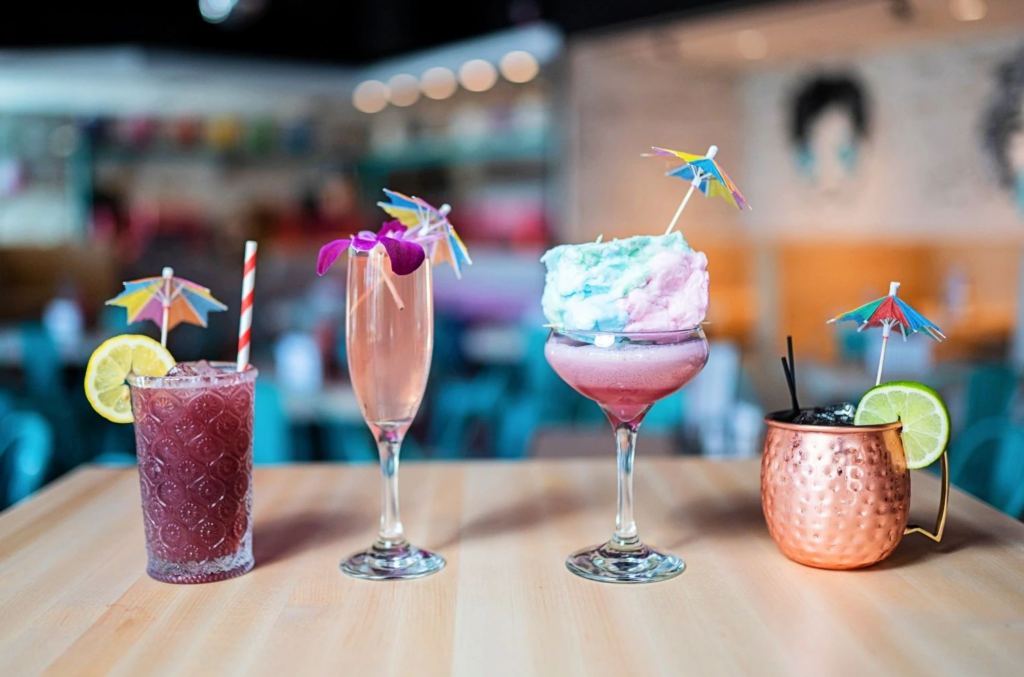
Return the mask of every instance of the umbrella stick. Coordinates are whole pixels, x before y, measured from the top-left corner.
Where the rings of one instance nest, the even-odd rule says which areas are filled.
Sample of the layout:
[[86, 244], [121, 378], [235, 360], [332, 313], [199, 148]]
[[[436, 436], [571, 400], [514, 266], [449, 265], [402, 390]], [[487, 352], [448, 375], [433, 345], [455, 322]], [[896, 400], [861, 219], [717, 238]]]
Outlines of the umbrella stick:
[[883, 368], [887, 345], [891, 328], [891, 324], [888, 322], [883, 323], [883, 333], [882, 331], [883, 340], [878, 367], [876, 378], [876, 386], [880, 385], [882, 376]]
[[381, 268], [384, 281], [388, 287], [399, 310], [404, 310], [404, 304], [390, 276], [389, 272], [383, 263], [383, 259], [381, 259]]
[[696, 187], [699, 182], [699, 179], [695, 178], [680, 205], [665, 233], [666, 235], [672, 232]]
[[[404, 310], [404, 304], [384, 265], [384, 260], [383, 256], [380, 260], [381, 273], [384, 280], [388, 287], [399, 310]], [[371, 291], [375, 290], [380, 285], [380, 278], [377, 278], [372, 286], [367, 287], [352, 305], [348, 312], [350, 317]]]
[[[671, 233], [680, 217], [694, 191], [700, 184], [705, 176], [700, 168], [694, 167], [694, 177], [687, 193], [680, 205], [664, 235]], [[713, 145], [709, 147], [705, 157], [711, 161], [716, 155], [718, 150], [717, 146]]]

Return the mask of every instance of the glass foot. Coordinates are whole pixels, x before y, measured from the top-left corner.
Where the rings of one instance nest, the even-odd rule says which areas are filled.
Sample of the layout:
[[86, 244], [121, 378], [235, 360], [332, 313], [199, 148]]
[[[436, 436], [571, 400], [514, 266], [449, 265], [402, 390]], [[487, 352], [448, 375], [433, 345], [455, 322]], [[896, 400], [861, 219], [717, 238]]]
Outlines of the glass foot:
[[675, 577], [684, 571], [686, 564], [677, 556], [658, 552], [641, 543], [628, 549], [619, 548], [613, 541], [600, 546], [584, 549], [569, 556], [566, 562], [567, 568], [576, 575], [595, 581], [615, 583], [646, 583], [662, 581]]
[[405, 542], [388, 545], [378, 541], [369, 550], [358, 553], [341, 562], [340, 569], [347, 575], [366, 580], [393, 580], [421, 578], [437, 572], [444, 568], [446, 561], [438, 554], [417, 548]]

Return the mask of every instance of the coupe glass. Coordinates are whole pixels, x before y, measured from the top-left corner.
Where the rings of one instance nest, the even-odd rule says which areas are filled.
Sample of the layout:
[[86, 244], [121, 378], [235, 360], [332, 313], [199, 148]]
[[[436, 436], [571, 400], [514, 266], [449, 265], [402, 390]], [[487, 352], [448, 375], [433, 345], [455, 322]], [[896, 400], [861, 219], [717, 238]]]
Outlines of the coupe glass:
[[341, 570], [354, 577], [373, 580], [418, 578], [441, 570], [446, 562], [440, 555], [411, 546], [405, 538], [399, 513], [398, 474], [401, 443], [420, 406], [427, 383], [433, 344], [433, 322], [431, 265], [429, 259], [410, 275], [395, 275], [390, 268], [390, 261], [379, 246], [368, 252], [350, 251], [347, 278], [346, 343], [351, 381], [364, 418], [378, 443], [382, 475], [382, 506], [379, 531], [376, 541], [368, 550], [358, 553], [341, 563]]
[[665, 580], [683, 572], [685, 566], [680, 557], [655, 551], [640, 541], [633, 515], [633, 469], [636, 435], [642, 421], [655, 402], [682, 388], [702, 370], [708, 359], [708, 345], [702, 329], [698, 328], [666, 332], [639, 332], [631, 333], [552, 331], [545, 345], [545, 356], [552, 367], [567, 384], [599, 405], [612, 425], [616, 438], [618, 462], [618, 478], [616, 530], [611, 540], [602, 545], [581, 550], [569, 556], [566, 565], [575, 574], [596, 581], [620, 583], [644, 583]]

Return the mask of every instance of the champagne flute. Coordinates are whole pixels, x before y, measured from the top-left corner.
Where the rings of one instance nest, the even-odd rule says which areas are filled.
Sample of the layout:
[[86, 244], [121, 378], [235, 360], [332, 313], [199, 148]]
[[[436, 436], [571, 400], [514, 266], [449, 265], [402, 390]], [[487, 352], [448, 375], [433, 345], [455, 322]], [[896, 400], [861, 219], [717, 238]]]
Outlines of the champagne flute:
[[351, 381], [365, 421], [377, 440], [382, 474], [382, 509], [377, 539], [368, 550], [356, 554], [341, 563], [342, 572], [358, 578], [377, 580], [418, 578], [437, 572], [445, 566], [445, 560], [437, 554], [412, 546], [405, 538], [399, 512], [398, 475], [401, 443], [421, 404], [429, 373], [433, 343], [433, 308], [431, 263], [428, 259], [410, 275], [397, 275], [391, 271], [390, 261], [381, 246], [368, 251], [349, 250], [347, 281], [346, 342]]

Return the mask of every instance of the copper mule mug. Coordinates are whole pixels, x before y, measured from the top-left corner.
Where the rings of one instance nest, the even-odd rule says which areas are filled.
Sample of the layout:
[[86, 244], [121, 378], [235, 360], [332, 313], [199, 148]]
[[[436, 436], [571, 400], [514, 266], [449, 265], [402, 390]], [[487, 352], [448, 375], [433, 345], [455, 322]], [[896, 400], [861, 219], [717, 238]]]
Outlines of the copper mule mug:
[[902, 423], [870, 426], [818, 426], [784, 422], [793, 412], [783, 411], [765, 416], [768, 431], [762, 462], [761, 485], [762, 506], [770, 535], [785, 556], [799, 563], [814, 567], [839, 570], [866, 567], [885, 559], [893, 552], [905, 534], [919, 532], [938, 542], [942, 537], [948, 505], [949, 483], [947, 454], [942, 454], [942, 490], [935, 532], [908, 524], [911, 489], [910, 475], [900, 434]]

